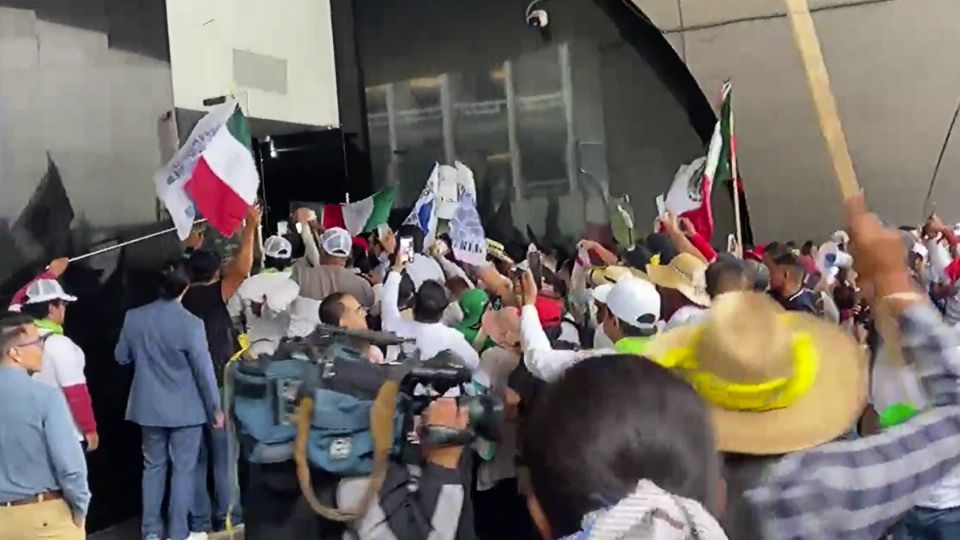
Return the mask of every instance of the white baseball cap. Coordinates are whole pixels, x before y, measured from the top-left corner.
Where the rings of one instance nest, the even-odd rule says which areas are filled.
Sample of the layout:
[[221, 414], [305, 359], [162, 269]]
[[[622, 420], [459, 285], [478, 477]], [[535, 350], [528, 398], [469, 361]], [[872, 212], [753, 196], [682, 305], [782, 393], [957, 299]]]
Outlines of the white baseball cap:
[[291, 257], [292, 253], [292, 245], [288, 240], [280, 236], [273, 235], [267, 239], [264, 244], [264, 255], [273, 258], [286, 259]]
[[656, 327], [656, 321], [660, 318], [661, 298], [654, 285], [647, 281], [637, 278], [629, 278], [620, 281], [609, 290], [605, 297], [605, 302], [610, 312], [619, 319], [639, 329], [651, 329]]
[[34, 304], [59, 300], [67, 302], [73, 302], [77, 300], [77, 297], [66, 294], [62, 287], [57, 280], [49, 279], [42, 279], [34, 282], [28, 287], [27, 294], [24, 304]]
[[592, 291], [594, 301], [604, 304], [606, 304], [609, 293], [613, 289], [614, 285], [609, 283], [594, 287]]
[[321, 238], [321, 246], [326, 253], [333, 256], [342, 257], [350, 257], [352, 248], [352, 238], [349, 232], [343, 228], [336, 227], [325, 230]]

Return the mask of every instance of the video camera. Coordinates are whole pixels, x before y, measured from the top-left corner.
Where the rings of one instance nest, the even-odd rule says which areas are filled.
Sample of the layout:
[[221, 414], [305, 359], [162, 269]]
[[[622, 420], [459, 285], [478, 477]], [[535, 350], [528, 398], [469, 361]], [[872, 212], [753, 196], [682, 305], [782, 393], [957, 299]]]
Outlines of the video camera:
[[[311, 464], [339, 476], [363, 476], [371, 471], [373, 459], [373, 437], [371, 433], [371, 407], [379, 392], [387, 381], [398, 381], [398, 395], [394, 412], [394, 441], [391, 459], [404, 463], [415, 463], [421, 460], [421, 443], [437, 446], [469, 443], [477, 437], [498, 441], [503, 420], [503, 405], [499, 400], [476, 389], [472, 382], [471, 370], [454, 354], [445, 351], [423, 362], [412, 342], [388, 333], [369, 331], [354, 331], [321, 325], [316, 332], [304, 339], [282, 342], [274, 355], [243, 359], [235, 371], [236, 390], [235, 409], [239, 431], [253, 442], [250, 461], [274, 462], [292, 459], [294, 439], [297, 433], [298, 411], [307, 397], [312, 404], [308, 453]], [[422, 425], [421, 416], [432, 401], [445, 395], [456, 396], [459, 404], [470, 412], [467, 430]], [[371, 346], [396, 347], [401, 351], [396, 362], [378, 365], [368, 362], [367, 347]]]

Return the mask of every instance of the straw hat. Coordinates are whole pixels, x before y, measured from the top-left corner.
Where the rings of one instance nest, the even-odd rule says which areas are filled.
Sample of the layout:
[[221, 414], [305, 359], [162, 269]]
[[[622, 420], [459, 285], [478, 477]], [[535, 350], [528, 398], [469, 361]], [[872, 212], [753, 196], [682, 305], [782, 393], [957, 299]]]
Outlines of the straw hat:
[[587, 274], [587, 278], [588, 284], [592, 287], [596, 287], [607, 284], [615, 284], [625, 278], [632, 277], [638, 278], [649, 281], [647, 274], [640, 270], [632, 267], [613, 265], [611, 266], [599, 266], [590, 268]]
[[520, 325], [520, 318], [519, 311], [514, 307], [506, 307], [499, 310], [493, 311], [487, 311], [482, 318], [482, 329], [485, 334], [500, 347], [511, 350], [519, 350], [521, 340]]
[[667, 368], [675, 370], [688, 380], [712, 409], [717, 448], [721, 451], [745, 454], [776, 455], [797, 451], [829, 442], [850, 430], [863, 409], [867, 390], [867, 363], [857, 344], [839, 327], [805, 314], [787, 312], [767, 295], [740, 291], [719, 297], [703, 323], [684, 326], [655, 337], [648, 345], [646, 355]]
[[712, 303], [706, 291], [705, 274], [707, 266], [703, 261], [688, 253], [681, 253], [672, 259], [668, 266], [650, 265], [646, 268], [650, 281], [659, 287], [676, 290], [689, 300], [700, 306], [708, 307]]

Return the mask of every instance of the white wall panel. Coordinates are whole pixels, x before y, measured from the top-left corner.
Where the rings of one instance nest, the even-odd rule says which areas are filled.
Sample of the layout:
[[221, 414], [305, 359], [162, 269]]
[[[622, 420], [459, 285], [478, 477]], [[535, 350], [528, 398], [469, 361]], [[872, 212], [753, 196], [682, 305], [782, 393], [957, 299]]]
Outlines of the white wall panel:
[[[278, 2], [265, 2], [257, 0], [167, 0], [167, 13], [175, 105], [180, 108], [203, 110], [203, 100], [233, 92], [237, 95], [251, 117], [319, 126], [338, 126], [339, 120], [330, 7], [328, 1], [306, 0], [285, 0]], [[238, 83], [234, 67], [234, 58], [259, 60], [265, 78], [287, 77], [285, 81], [266, 81], [262, 85]], [[250, 54], [235, 55], [235, 50]]]

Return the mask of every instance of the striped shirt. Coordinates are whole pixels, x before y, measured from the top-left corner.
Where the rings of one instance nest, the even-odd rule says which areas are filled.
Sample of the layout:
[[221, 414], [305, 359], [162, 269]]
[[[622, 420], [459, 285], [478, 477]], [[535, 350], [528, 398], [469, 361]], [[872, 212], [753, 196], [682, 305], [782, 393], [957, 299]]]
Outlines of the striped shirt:
[[881, 434], [857, 440], [836, 442], [786, 456], [768, 467], [760, 484], [745, 494], [756, 511], [767, 540], [788, 540], [836, 538], [875, 540], [912, 508], [929, 489], [937, 484], [960, 463], [960, 339], [953, 329], [944, 324], [933, 307], [927, 304], [918, 304], [904, 312], [899, 320], [904, 359], [914, 367], [933, 407], [908, 421]]

